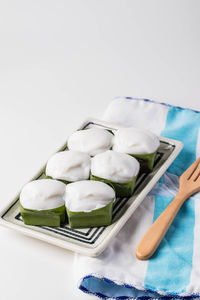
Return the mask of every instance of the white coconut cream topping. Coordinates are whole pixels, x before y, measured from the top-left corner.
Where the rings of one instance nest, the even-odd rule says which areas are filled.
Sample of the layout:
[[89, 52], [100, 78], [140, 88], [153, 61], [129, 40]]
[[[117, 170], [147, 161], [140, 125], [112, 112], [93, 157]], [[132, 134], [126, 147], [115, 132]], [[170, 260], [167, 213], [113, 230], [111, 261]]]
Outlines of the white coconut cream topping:
[[113, 189], [108, 185], [102, 182], [98, 181], [88, 180], [83, 180], [85, 181], [80, 181], [68, 184], [66, 187], [65, 196], [65, 202], [66, 206], [70, 211], [75, 212], [89, 212], [93, 210], [101, 208], [109, 204], [115, 197], [115, 193]]
[[68, 148], [71, 150], [75, 150], [88, 153], [89, 155], [93, 156], [99, 153], [109, 149], [112, 147], [113, 136], [114, 135], [106, 130], [97, 128], [91, 128], [89, 129], [76, 131], [69, 137], [68, 142]]
[[77, 151], [73, 151], [69, 150], [70, 151], [65, 151], [59, 152], [55, 154], [51, 157], [47, 163], [46, 168], [46, 175], [51, 177], [55, 179], [59, 179], [68, 181], [72, 182], [80, 180], [84, 180], [89, 178], [90, 169], [91, 165], [91, 160], [90, 156], [86, 153], [81, 152]]
[[158, 148], [160, 144], [158, 137], [156, 135], [149, 131], [144, 129], [131, 127], [126, 127], [128, 128], [122, 128], [118, 129], [115, 133], [113, 144], [113, 150], [117, 151], [118, 152], [123, 152], [131, 154], [144, 154], [151, 153], [155, 152]]
[[57, 208], [64, 205], [64, 198], [63, 198], [65, 190], [66, 185], [63, 183], [59, 181], [50, 179], [43, 179], [39, 180], [35, 180], [28, 183], [24, 186], [21, 192], [20, 197], [20, 202], [23, 208], [34, 210], [47, 210], [55, 208]]
[[92, 163], [91, 164], [91, 171], [92, 175], [102, 178], [110, 180], [114, 182], [123, 183], [128, 182], [131, 180], [138, 174], [140, 165], [138, 161], [133, 157], [125, 153], [121, 153], [110, 150], [108, 150], [104, 152], [97, 155], [91, 159]]

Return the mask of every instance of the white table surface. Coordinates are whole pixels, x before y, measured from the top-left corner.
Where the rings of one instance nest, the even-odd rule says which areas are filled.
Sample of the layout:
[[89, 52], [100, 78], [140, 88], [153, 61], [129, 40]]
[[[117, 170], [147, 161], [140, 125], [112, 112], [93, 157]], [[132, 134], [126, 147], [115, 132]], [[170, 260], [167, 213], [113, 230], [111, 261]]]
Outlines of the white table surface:
[[[19, 0], [0, 1], [0, 135], [1, 139], [0, 156], [0, 174], [1, 190], [0, 209], [4, 207], [20, 189], [23, 184], [29, 180], [66, 139], [68, 135], [88, 116], [100, 117], [111, 99], [116, 96], [131, 96], [147, 98], [200, 110], [200, 54], [200, 28], [199, 13], [200, 1], [146, 0], [135, 1], [103, 0], [99, 1], [93, 0], [57, 0], [37, 0], [33, 1]], [[73, 253], [22, 235], [11, 230], [0, 227], [1, 254], [0, 259], [0, 300], [35, 300], [96, 299], [77, 290], [73, 275]]]

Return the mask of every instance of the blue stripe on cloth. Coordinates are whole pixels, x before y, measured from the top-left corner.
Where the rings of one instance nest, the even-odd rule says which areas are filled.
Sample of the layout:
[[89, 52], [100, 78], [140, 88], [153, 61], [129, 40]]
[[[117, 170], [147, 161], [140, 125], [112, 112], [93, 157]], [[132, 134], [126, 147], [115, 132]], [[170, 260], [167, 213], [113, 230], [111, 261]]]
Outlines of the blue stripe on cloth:
[[167, 117], [166, 126], [164, 130], [162, 131], [161, 136], [179, 140], [183, 142], [184, 146], [182, 151], [168, 170], [170, 172], [179, 176], [195, 161], [196, 157], [196, 149], [197, 145], [198, 133], [200, 126], [200, 116], [197, 112], [190, 110], [183, 109], [176, 107], [170, 107]]
[[187, 296], [183, 297], [176, 294], [161, 295], [148, 289], [143, 290], [139, 290], [137, 289], [133, 286], [124, 284], [125, 285], [119, 285], [117, 284], [113, 281], [106, 278], [98, 278], [92, 275], [89, 275], [84, 277], [79, 288], [82, 291], [89, 294], [94, 295], [104, 300], [107, 299], [114, 299], [118, 300], [127, 299], [135, 299], [139, 300], [139, 299], [143, 300], [148, 299], [154, 299], [171, 300], [178, 299], [183, 300], [187, 299], [189, 300], [197, 298], [199, 299], [199, 295]]
[[[186, 202], [180, 210], [155, 254], [149, 261], [147, 272], [145, 279], [145, 287], [154, 290], [158, 290], [168, 292], [180, 293], [185, 292], [186, 288], [189, 283], [192, 266], [194, 229], [195, 217], [194, 204], [194, 200], [191, 199]], [[187, 110], [176, 107], [170, 107], [167, 117], [166, 126], [161, 135], [170, 138], [179, 140], [183, 142], [184, 146], [182, 151], [168, 170], [170, 172], [179, 176], [189, 167], [196, 158], [196, 151], [198, 132], [200, 125], [200, 119], [199, 114], [191, 110]], [[172, 197], [155, 196], [154, 222], [172, 200]]]
[[[162, 296], [155, 292], [153, 292], [147, 289], [145, 290], [138, 290], [132, 286], [128, 285], [119, 285], [112, 281], [105, 278], [98, 278], [91, 275], [87, 275], [89, 276], [84, 277], [79, 288], [81, 290], [86, 293], [94, 295], [102, 299], [120, 299], [118, 300], [127, 299], [163, 299], [161, 300], [168, 299], [173, 299], [177, 298], [180, 299], [178, 295], [174, 295]], [[181, 297], [181, 299], [185, 299], [183, 298]]]
[[[190, 199], [182, 208], [179, 212], [155, 254], [149, 261], [148, 268], [145, 280], [145, 287], [152, 290], [157, 290], [171, 293], [171, 292], [179, 294], [185, 292], [185, 288], [189, 283], [192, 264], [193, 242], [194, 215], [194, 200]], [[154, 222], [157, 218], [173, 199], [170, 197], [156, 196], [155, 203]]]

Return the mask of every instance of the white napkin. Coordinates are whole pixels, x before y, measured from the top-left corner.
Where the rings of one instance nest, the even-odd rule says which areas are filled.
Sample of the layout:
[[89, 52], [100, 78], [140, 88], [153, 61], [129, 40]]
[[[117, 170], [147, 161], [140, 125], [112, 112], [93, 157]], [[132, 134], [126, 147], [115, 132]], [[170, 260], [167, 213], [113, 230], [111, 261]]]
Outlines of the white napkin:
[[74, 269], [79, 288], [83, 291], [97, 296], [103, 299], [142, 299], [145, 297], [155, 299], [165, 296], [166, 299], [179, 298], [183, 299], [187, 296], [194, 298], [200, 296], [200, 253], [199, 249], [200, 241], [200, 198], [199, 193], [192, 197], [184, 204], [171, 226], [155, 255], [148, 261], [139, 261], [134, 254], [138, 243], [152, 223], [172, 200], [178, 190], [178, 177], [196, 158], [200, 151], [200, 116], [199, 112], [141, 99], [127, 98], [114, 99], [108, 107], [103, 117], [104, 120], [126, 126], [133, 126], [146, 128], [159, 135], [180, 140], [185, 144], [181, 153], [156, 186], [134, 213], [124, 227], [100, 256], [93, 258], [77, 254], [75, 258]]

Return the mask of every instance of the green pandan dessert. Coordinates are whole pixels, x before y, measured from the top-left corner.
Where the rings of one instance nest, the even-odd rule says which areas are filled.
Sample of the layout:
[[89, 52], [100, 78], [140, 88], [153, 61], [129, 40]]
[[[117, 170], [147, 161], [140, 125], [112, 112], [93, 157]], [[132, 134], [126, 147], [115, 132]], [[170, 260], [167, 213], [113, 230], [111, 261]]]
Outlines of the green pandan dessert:
[[25, 224], [28, 225], [59, 226], [65, 222], [66, 218], [65, 201], [64, 203], [65, 184], [57, 180], [45, 179], [35, 180], [28, 183], [24, 186], [20, 194], [20, 210], [22, 218]]
[[48, 161], [46, 167], [45, 173], [47, 178], [51, 178], [59, 180], [67, 184], [70, 182], [74, 182], [76, 181], [89, 179], [90, 170], [91, 164], [91, 159], [89, 155], [89, 154], [78, 151], [68, 150], [70, 151], [64, 151], [58, 152], [51, 157]]
[[68, 149], [73, 150], [79, 151], [87, 153], [91, 156], [93, 156], [106, 150], [111, 149], [113, 140], [113, 134], [107, 130], [103, 129], [95, 128], [89, 128], [91, 129], [79, 130], [70, 135], [68, 139]]
[[112, 213], [113, 203], [115, 199], [115, 193], [113, 189], [108, 185], [104, 183], [99, 181], [94, 181], [85, 180], [71, 183], [66, 186], [65, 198], [65, 202], [70, 228], [81, 228], [103, 226], [110, 225], [112, 221]]
[[130, 197], [133, 193], [134, 188], [137, 176], [140, 168], [139, 163], [135, 158], [125, 153], [121, 153], [110, 150], [104, 152], [97, 155], [91, 159], [91, 171], [90, 180], [99, 180], [109, 184], [114, 187], [117, 197]]
[[127, 127], [125, 128], [121, 128], [117, 130], [114, 134], [113, 145], [113, 150], [115, 151], [129, 154], [139, 160], [141, 166], [141, 170], [146, 172], [152, 170], [153, 168], [155, 157], [160, 144], [159, 138], [154, 134], [148, 130], [139, 128], [131, 127]]

